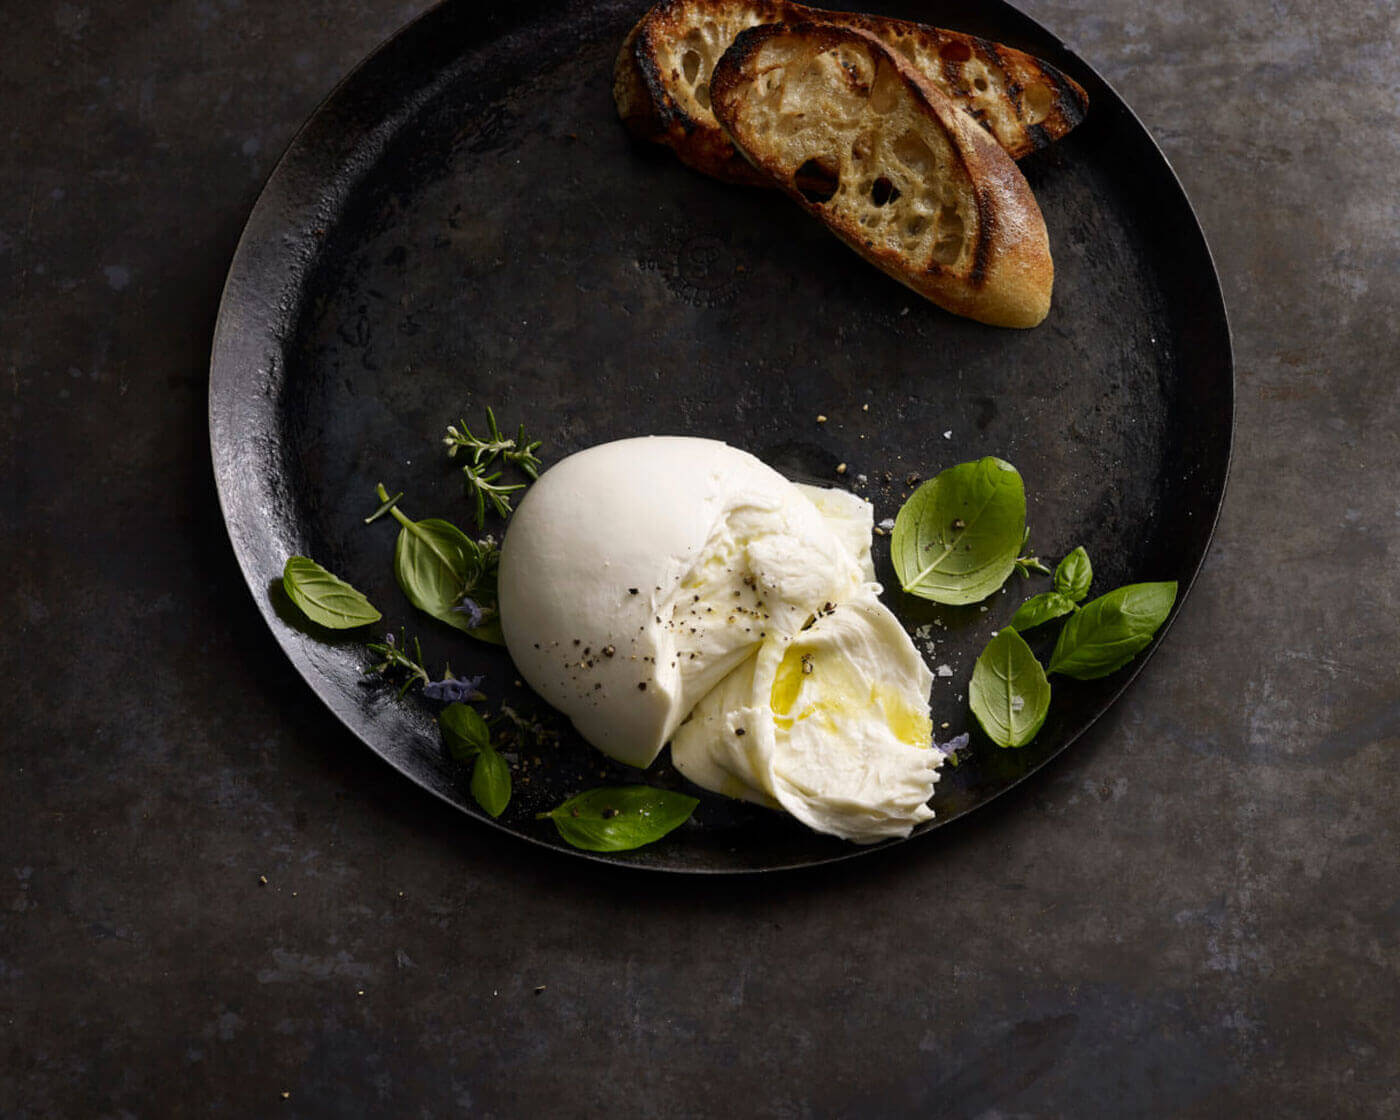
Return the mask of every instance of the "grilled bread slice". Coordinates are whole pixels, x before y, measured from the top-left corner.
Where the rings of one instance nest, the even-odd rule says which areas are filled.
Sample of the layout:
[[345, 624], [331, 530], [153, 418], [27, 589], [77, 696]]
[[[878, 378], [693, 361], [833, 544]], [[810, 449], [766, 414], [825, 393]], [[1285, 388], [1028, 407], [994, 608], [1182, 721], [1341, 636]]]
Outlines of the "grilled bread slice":
[[634, 135], [670, 146], [687, 165], [718, 178], [752, 184], [756, 178], [724, 137], [710, 110], [710, 79], [715, 63], [742, 29], [766, 23], [828, 23], [871, 33], [910, 62], [921, 75], [973, 115], [1015, 159], [1061, 138], [1082, 119], [1088, 107], [1085, 90], [1058, 70], [1026, 53], [976, 37], [910, 22], [881, 17], [809, 8], [787, 0], [661, 0], [637, 23], [624, 42], [616, 62], [614, 93], [620, 115]]
[[749, 162], [869, 261], [945, 309], [993, 325], [1030, 328], [1048, 314], [1054, 273], [1044, 221], [1026, 181], [1008, 155], [970, 117], [873, 36], [860, 30], [811, 23], [763, 25], [742, 32], [716, 65], [710, 88], [714, 116]]

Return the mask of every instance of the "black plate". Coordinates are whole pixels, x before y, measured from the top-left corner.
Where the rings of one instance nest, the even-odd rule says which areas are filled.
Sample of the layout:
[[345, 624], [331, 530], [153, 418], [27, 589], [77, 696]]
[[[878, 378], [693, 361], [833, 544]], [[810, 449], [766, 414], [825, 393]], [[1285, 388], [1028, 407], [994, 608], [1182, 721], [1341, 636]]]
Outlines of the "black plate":
[[[1034, 545], [1052, 559], [1083, 543], [1094, 559], [1097, 591], [1130, 581], [1175, 579], [1188, 588], [1206, 553], [1225, 486], [1234, 417], [1229, 331], [1214, 268], [1193, 212], [1167, 162], [1127, 107], [1097, 75], [1046, 31], [1004, 3], [906, 2], [888, 10], [1022, 46], [1058, 64], [1089, 90], [1091, 114], [1067, 139], [1022, 163], [1046, 216], [1057, 272], [1051, 317], [1032, 332], [993, 329], [947, 315], [864, 264], [779, 195], [714, 183], [625, 138], [610, 97], [612, 58], [639, 3], [504, 5], [443, 4], [384, 45], [339, 87], [296, 138], [258, 200], [230, 270], [213, 347], [209, 422], [218, 485], [233, 546], [268, 624], [310, 686], [351, 730], [402, 773], [482, 822], [462, 769], [442, 753], [430, 704], [365, 684], [363, 637], [308, 632], [280, 598], [276, 583], [289, 553], [308, 553], [367, 592], [391, 621], [419, 634], [434, 666], [488, 675], [491, 701], [531, 706], [506, 657], [413, 612], [392, 581], [392, 522], [363, 526], [376, 481], [405, 491], [409, 515], [470, 522], [458, 475], [437, 441], [449, 421], [479, 422], [485, 405], [544, 440], [547, 463], [593, 443], [642, 433], [710, 435], [751, 451], [790, 474], [836, 481], [840, 461], [883, 518], [897, 511], [906, 475], [993, 453], [1015, 462], [1026, 480]], [[811, 833], [779, 815], [706, 795], [692, 822], [662, 842], [615, 861], [677, 872], [749, 871], [818, 863], [869, 851]], [[976, 736], [973, 757], [938, 783], [932, 830], [989, 801], [1056, 755], [1101, 715], [1147, 658], [1098, 683], [1056, 682], [1050, 718], [1031, 747], [1002, 751]], [[929, 664], [953, 669], [934, 686], [935, 719], [948, 737], [969, 727], [965, 690], [976, 654], [1030, 586], [1014, 579], [986, 608], [949, 609], [886, 592], [911, 631], [930, 626]], [[558, 750], [517, 760], [515, 799], [497, 826], [537, 843], [561, 848], [551, 825], [532, 816], [591, 783], [638, 780], [567, 733]], [[897, 588], [885, 550], [877, 554], [882, 581]], [[684, 785], [664, 766], [646, 780]]]

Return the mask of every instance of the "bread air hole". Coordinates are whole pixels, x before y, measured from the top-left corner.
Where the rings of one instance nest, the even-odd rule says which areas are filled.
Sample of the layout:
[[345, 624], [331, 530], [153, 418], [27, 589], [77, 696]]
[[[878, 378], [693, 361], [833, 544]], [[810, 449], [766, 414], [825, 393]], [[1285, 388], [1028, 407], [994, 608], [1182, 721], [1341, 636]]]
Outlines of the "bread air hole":
[[696, 101], [702, 108], [709, 109], [711, 104], [710, 93], [708, 83], [702, 83], [695, 88], [694, 94]]
[[881, 207], [898, 199], [902, 195], [899, 190], [886, 176], [880, 176], [873, 183], [871, 189], [871, 201], [877, 207]]
[[785, 69], [780, 67], [769, 71], [760, 76], [758, 80], [760, 93], [765, 96], [775, 93], [781, 89], [785, 75]]
[[937, 162], [930, 148], [917, 133], [911, 130], [904, 133], [894, 142], [891, 149], [896, 158], [901, 162], [920, 179], [929, 180], [934, 179], [937, 169]]
[[937, 234], [932, 253], [934, 260], [941, 264], [952, 265], [961, 254], [965, 235], [965, 225], [956, 205], [941, 206], [937, 216]]
[[939, 56], [944, 60], [961, 63], [970, 60], [973, 52], [966, 43], [954, 40], [944, 43], [939, 50]]
[[879, 68], [871, 91], [869, 104], [872, 111], [883, 114], [890, 112], [897, 104], [899, 89], [899, 77], [892, 67], [883, 63]]
[[793, 176], [794, 186], [807, 201], [814, 204], [822, 204], [828, 202], [836, 193], [840, 185], [839, 172], [832, 162], [823, 158], [814, 158], [806, 161], [797, 169]]
[[989, 85], [985, 77], [979, 76], [974, 79], [973, 86], [980, 92], [987, 92]]
[[873, 136], [869, 134], [863, 134], [852, 144], [852, 162], [862, 162], [871, 157], [873, 150]]
[[696, 50], [687, 50], [682, 57], [682, 73], [687, 84], [694, 86], [698, 77], [701, 61], [701, 55]]
[[1037, 83], [1031, 85], [1024, 90], [1022, 97], [1025, 118], [1028, 124], [1037, 124], [1043, 121], [1051, 112], [1054, 102], [1054, 96], [1049, 87], [1043, 84]]

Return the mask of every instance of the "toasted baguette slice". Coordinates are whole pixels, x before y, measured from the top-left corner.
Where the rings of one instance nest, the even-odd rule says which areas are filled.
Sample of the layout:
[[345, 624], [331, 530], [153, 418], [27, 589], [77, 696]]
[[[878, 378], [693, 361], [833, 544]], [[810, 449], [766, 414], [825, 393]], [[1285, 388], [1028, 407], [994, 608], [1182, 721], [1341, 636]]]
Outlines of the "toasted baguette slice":
[[868, 260], [944, 309], [993, 325], [1030, 328], [1045, 319], [1049, 306], [1054, 272], [1043, 218], [1026, 181], [1008, 155], [970, 117], [870, 34], [825, 24], [762, 25], [741, 33], [716, 66], [711, 85], [714, 116], [742, 154], [761, 172]]
[[620, 115], [634, 135], [670, 146], [685, 163], [713, 177], [752, 184], [756, 178], [724, 138], [709, 108], [709, 81], [715, 63], [742, 29], [766, 23], [830, 23], [871, 33], [910, 62], [930, 82], [972, 114], [1017, 159], [1061, 137], [1082, 120], [1088, 106], [1085, 91], [1057, 69], [1025, 53], [974, 36], [889, 18], [808, 8], [788, 0], [662, 0], [642, 18], [625, 39], [616, 62], [614, 93]]

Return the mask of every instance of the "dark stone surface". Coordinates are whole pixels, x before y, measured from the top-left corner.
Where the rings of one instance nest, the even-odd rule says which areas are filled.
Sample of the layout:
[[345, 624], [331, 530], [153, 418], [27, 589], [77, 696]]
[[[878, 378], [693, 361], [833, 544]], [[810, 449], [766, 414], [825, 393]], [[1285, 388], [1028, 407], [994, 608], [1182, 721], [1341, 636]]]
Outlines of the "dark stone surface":
[[1390, 6], [1041, 0], [1027, 7], [1116, 83], [1174, 160], [1215, 249], [1235, 327], [1241, 405], [1233, 485], [1207, 570], [1147, 674], [1091, 734], [1035, 780], [931, 841], [823, 872], [710, 883], [616, 874], [508, 844], [436, 804], [356, 744], [294, 676], [257, 616], [230, 554], [214, 500], [206, 443], [204, 367], [223, 272], [261, 181], [297, 126], [342, 73], [419, 7], [230, 0], [151, 6], [12, 5], [0, 56], [0, 478], [0, 548], [6, 607], [0, 955], [0, 1109], [6, 1116], [591, 1114], [824, 1116], [1395, 1115], [1400, 1103], [1396, 745], [1400, 745], [1400, 606], [1394, 559], [1400, 540], [1400, 420], [1393, 386], [1400, 296], [1396, 18]]

